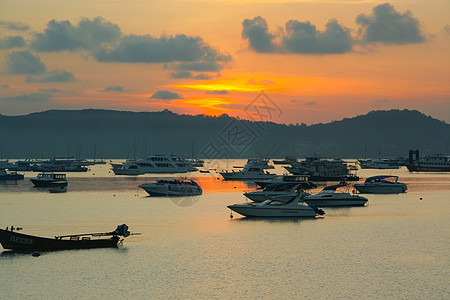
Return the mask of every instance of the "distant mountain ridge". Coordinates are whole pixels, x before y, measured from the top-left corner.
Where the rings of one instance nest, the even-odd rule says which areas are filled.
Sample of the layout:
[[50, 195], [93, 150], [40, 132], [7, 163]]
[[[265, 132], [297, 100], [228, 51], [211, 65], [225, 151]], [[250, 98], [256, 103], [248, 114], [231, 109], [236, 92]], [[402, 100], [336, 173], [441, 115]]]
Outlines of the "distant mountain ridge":
[[198, 156], [206, 158], [247, 158], [253, 156], [283, 157], [287, 155], [299, 157], [316, 154], [326, 157], [386, 157], [407, 156], [409, 149], [420, 149], [422, 153], [448, 153], [450, 142], [450, 125], [414, 110], [371, 111], [367, 114], [325, 124], [305, 125], [287, 125], [270, 122], [255, 122], [238, 119], [224, 115], [218, 117], [181, 115], [166, 110], [159, 112], [137, 112], [88, 109], [84, 110], [52, 110], [20, 116], [8, 116], [0, 115], [0, 124], [1, 158], [46, 158], [58, 155], [72, 155], [77, 157], [116, 158], [138, 157], [158, 153], [173, 153], [184, 156]]

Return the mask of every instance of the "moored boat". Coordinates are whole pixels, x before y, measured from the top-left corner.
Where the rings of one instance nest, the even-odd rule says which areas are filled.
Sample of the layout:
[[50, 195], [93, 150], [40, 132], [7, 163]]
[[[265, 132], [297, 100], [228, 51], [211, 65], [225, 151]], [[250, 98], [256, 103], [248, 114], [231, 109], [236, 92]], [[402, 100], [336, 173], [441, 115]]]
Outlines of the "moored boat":
[[323, 190], [316, 194], [306, 196], [304, 201], [309, 204], [314, 205], [318, 207], [343, 206], [362, 206], [368, 201], [367, 198], [357, 195], [352, 195], [347, 192], [336, 192], [338, 188], [346, 187], [346, 184], [339, 184], [335, 185], [326, 186]]
[[422, 158], [419, 157], [419, 150], [414, 151], [410, 150], [409, 155], [409, 164], [407, 164], [407, 167], [410, 172], [450, 172], [450, 156], [446, 156], [439, 154], [431, 156], [427, 156]]
[[[274, 183], [266, 186], [262, 189], [260, 189], [253, 191], [246, 192], [242, 195], [255, 202], [262, 202], [270, 198], [283, 196], [290, 197], [294, 194], [299, 193], [304, 190], [301, 183], [289, 182], [282, 183]], [[309, 184], [307, 187], [310, 188]]]
[[387, 175], [380, 175], [376, 176], [368, 177], [363, 184], [355, 184], [353, 185], [356, 190], [361, 193], [382, 194], [389, 194], [402, 193], [406, 192], [407, 188], [407, 184], [398, 181], [399, 176]]
[[30, 179], [36, 187], [50, 187], [63, 186], [67, 186], [68, 182], [66, 178], [66, 174], [58, 173], [47, 173], [43, 172], [45, 173], [40, 173], [34, 178]]
[[9, 249], [17, 251], [55, 251], [60, 250], [83, 249], [97, 248], [116, 247], [121, 240], [120, 236], [125, 237], [131, 235], [126, 224], [118, 225], [115, 231], [110, 232], [68, 235], [56, 236], [53, 238], [42, 237], [24, 234], [16, 232], [22, 228], [14, 228], [12, 225], [10, 229], [0, 229], [0, 242], [4, 249]]
[[190, 196], [201, 195], [203, 191], [199, 185], [192, 179], [176, 179], [169, 178], [165, 179], [162, 179], [155, 182], [143, 184], [138, 186], [143, 189], [151, 196]]
[[283, 217], [315, 217], [318, 215], [323, 215], [325, 212], [314, 206], [306, 204], [304, 201], [304, 197], [309, 194], [305, 193], [300, 193], [289, 198], [283, 197], [278, 198], [278, 197], [271, 198], [260, 203], [254, 202], [249, 203], [228, 205], [227, 207], [233, 211], [247, 217], [276, 217], [274, 218]]

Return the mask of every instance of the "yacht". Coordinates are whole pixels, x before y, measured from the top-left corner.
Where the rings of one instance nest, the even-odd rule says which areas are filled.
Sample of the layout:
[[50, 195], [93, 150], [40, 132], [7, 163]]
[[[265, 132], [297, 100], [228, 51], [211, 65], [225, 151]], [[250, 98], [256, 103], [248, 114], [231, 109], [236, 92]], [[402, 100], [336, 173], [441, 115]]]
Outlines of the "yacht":
[[291, 196], [293, 197], [277, 197], [271, 198], [260, 203], [254, 202], [240, 204], [228, 205], [227, 207], [233, 211], [247, 217], [315, 217], [318, 215], [323, 215], [324, 211], [317, 208], [317, 207], [309, 205], [304, 202], [304, 199], [307, 193], [301, 193]]
[[336, 192], [337, 189], [347, 186], [346, 184], [340, 184], [334, 185], [327, 186], [321, 191], [317, 194], [306, 196], [304, 200], [307, 203], [318, 207], [339, 206], [362, 206], [368, 201], [367, 198], [357, 195], [352, 195], [347, 192]]
[[[450, 156], [445, 156], [441, 154], [419, 158], [419, 151], [417, 150], [415, 151], [410, 151], [409, 160], [409, 164], [407, 164], [407, 167], [410, 172], [450, 172]], [[415, 158], [414, 156], [415, 153]]]
[[361, 193], [381, 194], [385, 194], [404, 193], [407, 189], [407, 185], [404, 183], [398, 182], [398, 176], [388, 175], [380, 175], [367, 178], [363, 184], [353, 184], [354, 188]]
[[90, 164], [84, 159], [77, 159], [71, 156], [55, 156], [54, 158], [49, 160], [41, 161], [31, 166], [32, 171], [37, 172], [87, 172], [88, 168], [85, 166]]
[[264, 159], [249, 159], [243, 169], [235, 172], [234, 170], [230, 171], [225, 171], [219, 172], [225, 180], [250, 180], [267, 179], [271, 179], [276, 175], [264, 170], [274, 168], [274, 166], [268, 164], [268, 160]]
[[135, 160], [128, 160], [123, 164], [112, 164], [113, 168], [112, 169], [115, 175], [140, 175], [145, 174], [144, 170], [140, 168]]
[[245, 192], [243, 195], [249, 199], [255, 202], [262, 202], [270, 198], [278, 196], [290, 196], [293, 194], [298, 193], [303, 190], [300, 183], [276, 183], [265, 186], [265, 188], [254, 191], [249, 192]]
[[235, 172], [234, 170], [230, 172], [231, 171], [220, 172], [220, 173], [224, 179], [229, 180], [247, 180], [268, 179], [272, 179], [275, 175], [268, 172], [269, 171], [264, 171], [264, 169], [256, 167], [251, 168], [253, 167], [248, 168], [244, 167], [244, 169], [240, 171]]
[[24, 179], [24, 175], [22, 174], [17, 173], [17, 171], [13, 170], [4, 169], [0, 169], [0, 180], [20, 180]]
[[148, 183], [139, 185], [139, 189], [140, 188], [144, 189], [150, 196], [193, 196], [202, 194], [202, 190], [200, 186], [192, 179], [174, 179], [169, 178], [165, 179], [162, 179], [152, 183]]
[[367, 160], [359, 160], [359, 162], [361, 169], [399, 169], [400, 166], [397, 161], [395, 161], [387, 159], [369, 159]]
[[150, 156], [146, 158], [138, 160], [135, 162], [139, 169], [145, 173], [185, 173], [190, 172], [197, 171], [197, 168], [193, 167], [191, 163], [185, 159], [176, 156], [172, 154], [167, 155], [156, 155]]
[[293, 175], [286, 174], [282, 175], [275, 175], [272, 179], [266, 180], [259, 180], [255, 181], [256, 184], [262, 188], [266, 187], [268, 185], [278, 183], [300, 183], [304, 186], [301, 187], [305, 189], [311, 188], [315, 188], [316, 186], [314, 183], [309, 181], [309, 175]]
[[358, 181], [359, 179], [356, 173], [357, 169], [355, 166], [348, 165], [347, 163], [341, 160], [323, 160], [316, 156], [312, 157], [307, 157], [306, 160], [295, 164], [293, 164], [289, 167], [284, 167], [287, 171], [295, 175], [301, 175], [306, 174], [310, 176], [308, 180], [315, 181]]
[[67, 186], [68, 182], [66, 178], [66, 174], [56, 173], [47, 173], [43, 172], [45, 173], [40, 173], [34, 178], [30, 179], [36, 187], [50, 187], [63, 186]]

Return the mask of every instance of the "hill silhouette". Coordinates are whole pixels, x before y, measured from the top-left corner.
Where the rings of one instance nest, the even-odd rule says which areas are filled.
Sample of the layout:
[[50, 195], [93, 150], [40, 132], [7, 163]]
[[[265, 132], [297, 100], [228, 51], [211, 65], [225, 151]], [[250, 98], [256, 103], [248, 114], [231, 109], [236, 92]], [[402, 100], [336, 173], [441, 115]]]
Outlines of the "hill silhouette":
[[218, 117], [182, 115], [165, 110], [160, 112], [136, 112], [86, 109], [88, 110], [52, 110], [20, 116], [8, 116], [0, 115], [0, 128], [1, 154], [2, 158], [46, 158], [58, 155], [71, 155], [76, 157], [99, 158], [118, 158], [139, 157], [159, 153], [173, 153], [187, 157], [193, 155], [206, 158], [247, 158], [253, 156], [283, 157], [287, 155], [299, 157], [316, 154], [326, 157], [386, 157], [407, 156], [409, 149], [420, 149], [422, 154], [441, 153], [447, 154], [450, 142], [450, 125], [414, 110], [371, 111], [367, 114], [325, 124], [305, 125], [287, 125], [268, 122], [254, 122], [235, 118], [224, 115]]

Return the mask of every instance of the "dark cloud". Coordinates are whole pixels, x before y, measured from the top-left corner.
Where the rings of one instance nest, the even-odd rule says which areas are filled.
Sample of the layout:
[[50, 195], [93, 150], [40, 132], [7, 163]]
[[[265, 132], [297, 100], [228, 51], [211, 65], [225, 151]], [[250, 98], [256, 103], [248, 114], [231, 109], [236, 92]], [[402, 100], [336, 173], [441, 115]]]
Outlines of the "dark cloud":
[[173, 76], [187, 76], [188, 72], [180, 73], [178, 72], [183, 71], [217, 72], [222, 69], [224, 64], [232, 58], [228, 55], [220, 53], [215, 49], [208, 45], [199, 37], [192, 37], [183, 34], [170, 37], [164, 36], [160, 38], [156, 38], [149, 35], [140, 36], [134, 35], [124, 36], [118, 46], [114, 48], [104, 48], [97, 51], [94, 54], [98, 61], [103, 62], [153, 63], [170, 63], [165, 66], [176, 71]]
[[[353, 42], [350, 30], [346, 27], [342, 26], [335, 20], [331, 20], [327, 23], [325, 31], [320, 31], [308, 21], [304, 22], [293, 20], [286, 22], [284, 31], [279, 32], [278, 36], [274, 34], [269, 33], [266, 21], [262, 17], [258, 16], [252, 20], [244, 19], [242, 36], [248, 40], [251, 48], [260, 53], [274, 52], [281, 53], [323, 54], [343, 53], [351, 51]], [[277, 39], [281, 42], [276, 43]]]
[[46, 72], [47, 69], [45, 65], [41, 60], [39, 56], [35, 55], [28, 51], [13, 51], [5, 57], [6, 67], [6, 73], [11, 75], [30, 74], [40, 74]]
[[186, 78], [192, 78], [193, 75], [192, 72], [186, 71], [179, 71], [171, 73], [171, 78], [179, 79]]
[[9, 89], [11, 87], [7, 84], [3, 84], [1, 85], [0, 86], [0, 87], [5, 89]]
[[303, 104], [307, 106], [312, 106], [317, 105], [317, 102], [315, 101], [308, 101]]
[[160, 90], [162, 91], [158, 91], [151, 96], [150, 99], [171, 100], [178, 99], [183, 99], [183, 96], [177, 93], [165, 90]]
[[108, 86], [102, 90], [99, 91], [103, 92], [123, 92], [124, 90], [122, 86]]
[[202, 80], [206, 80], [211, 79], [215, 77], [220, 77], [220, 73], [219, 76], [215, 76], [210, 74], [204, 73], [199, 73], [192, 76], [193, 79]]
[[5, 29], [12, 30], [21, 31], [25, 31], [29, 30], [29, 26], [26, 24], [19, 22], [1, 21], [0, 22], [0, 27], [7, 28]]
[[47, 27], [43, 33], [36, 33], [31, 43], [31, 48], [36, 51], [46, 52], [69, 51], [74, 51], [82, 49], [89, 50], [95, 49], [104, 43], [114, 43], [120, 38], [121, 34], [120, 28], [115, 24], [108, 22], [98, 16], [96, 19], [82, 19], [77, 26], [73, 26], [69, 21], [59, 21], [53, 20], [48, 23]]
[[359, 33], [360, 38], [363, 43], [401, 44], [416, 43], [421, 43], [425, 41], [425, 37], [421, 30], [419, 21], [411, 15], [409, 11], [403, 14], [396, 12], [393, 6], [387, 3], [376, 6], [372, 10], [372, 14], [368, 15], [360, 14], [356, 19], [356, 23], [360, 26]]
[[261, 16], [258, 16], [253, 19], [245, 19], [242, 23], [243, 28], [242, 32], [242, 36], [244, 39], [248, 39], [251, 48], [258, 52], [262, 53], [266, 53], [275, 52], [276, 47], [273, 40], [277, 37], [273, 34], [269, 33], [267, 23]]
[[11, 97], [6, 97], [0, 98], [0, 101], [17, 102], [45, 102], [49, 100], [50, 96], [49, 94], [43, 93], [30, 93], [32, 94], [27, 94]]
[[75, 81], [75, 78], [73, 74], [69, 72], [62, 70], [54, 70], [56, 71], [51, 71], [41, 74], [34, 76], [27, 76], [26, 78], [26, 82], [38, 82], [42, 83], [59, 82], [70, 82]]
[[217, 90], [213, 91], [208, 91], [205, 93], [209, 94], [222, 95], [230, 94], [229, 93], [229, 91], [225, 90]]
[[40, 88], [39, 91], [43, 93], [62, 93], [63, 91], [64, 90], [56, 89], [50, 89]]
[[35, 33], [29, 48], [39, 52], [73, 51], [86, 50], [99, 62], [144, 63], [166, 63], [165, 67], [173, 71], [172, 78], [182, 78], [195, 77], [188, 71], [201, 72], [217, 72], [223, 69], [224, 65], [231, 60], [231, 56], [220, 52], [204, 42], [202, 38], [189, 36], [182, 34], [171, 36], [154, 37], [150, 35], [130, 35], [122, 36], [120, 29], [117, 25], [98, 17], [94, 19], [82, 19], [78, 25], [72, 25], [70, 21], [59, 21], [53, 20], [48, 23], [43, 33]]
[[352, 49], [352, 43], [353, 43], [350, 30], [338, 24], [337, 20], [330, 20], [326, 25], [325, 31], [320, 31], [308, 21], [304, 22], [300, 22], [295, 20], [290, 20], [285, 24], [286, 34], [283, 40], [283, 51], [290, 53], [319, 54], [330, 54], [350, 52]]
[[21, 36], [7, 36], [5, 37], [1, 37], [0, 40], [0, 49], [6, 49], [17, 48], [21, 48], [26, 46], [26, 43], [23, 37]]

